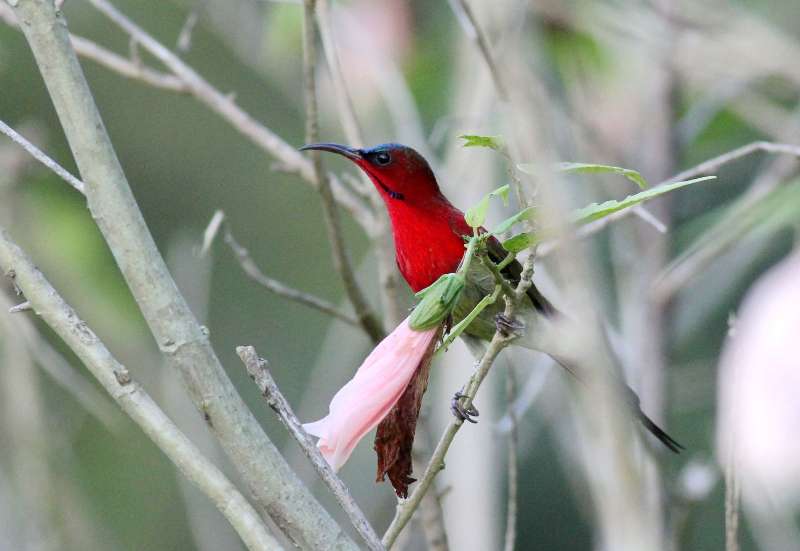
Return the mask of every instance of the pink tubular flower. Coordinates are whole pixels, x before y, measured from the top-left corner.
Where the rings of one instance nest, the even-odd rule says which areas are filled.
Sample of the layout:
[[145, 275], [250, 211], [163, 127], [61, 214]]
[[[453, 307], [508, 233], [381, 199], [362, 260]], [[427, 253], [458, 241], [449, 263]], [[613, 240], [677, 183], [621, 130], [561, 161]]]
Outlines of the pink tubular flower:
[[334, 470], [338, 470], [347, 460], [360, 439], [383, 420], [401, 397], [420, 366], [428, 359], [440, 327], [422, 331], [411, 329], [408, 317], [372, 351], [359, 368], [353, 378], [338, 391], [330, 403], [328, 415], [319, 421], [303, 424], [309, 434], [319, 437], [318, 446], [325, 458]]

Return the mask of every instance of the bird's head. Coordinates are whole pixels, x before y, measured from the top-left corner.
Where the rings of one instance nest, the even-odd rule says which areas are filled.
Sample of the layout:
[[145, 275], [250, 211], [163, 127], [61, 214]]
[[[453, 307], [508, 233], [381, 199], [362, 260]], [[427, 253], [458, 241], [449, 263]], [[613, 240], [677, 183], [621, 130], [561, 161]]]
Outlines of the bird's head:
[[332, 143], [319, 143], [302, 146], [301, 150], [320, 150], [339, 154], [349, 159], [357, 165], [367, 174], [390, 209], [399, 201], [409, 205], [421, 204], [441, 195], [434, 175], [426, 160], [412, 148], [398, 144], [391, 143], [378, 145], [367, 149], [359, 149]]

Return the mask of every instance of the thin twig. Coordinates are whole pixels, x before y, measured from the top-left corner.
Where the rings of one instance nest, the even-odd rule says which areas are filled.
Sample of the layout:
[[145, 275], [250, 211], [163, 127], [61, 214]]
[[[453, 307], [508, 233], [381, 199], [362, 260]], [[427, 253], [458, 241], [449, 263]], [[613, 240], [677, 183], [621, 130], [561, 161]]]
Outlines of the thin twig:
[[759, 151], [776, 154], [785, 154], [797, 157], [800, 157], [800, 145], [761, 141], [757, 141], [738, 148], [705, 161], [694, 167], [686, 170], [675, 175], [663, 183], [668, 183], [686, 180], [700, 176], [713, 173], [724, 165]]
[[513, 407], [516, 396], [517, 383], [513, 365], [509, 363], [507, 367], [506, 380], [506, 386], [507, 414], [511, 422], [511, 428], [508, 434], [507, 480], [507, 500], [504, 551], [514, 551], [515, 547], [518, 507], [518, 430], [517, 417]]
[[19, 145], [36, 159], [52, 171], [79, 192], [84, 193], [84, 186], [83, 182], [74, 176], [30, 142], [1, 120], [0, 123], [0, 131], [6, 135]]
[[24, 302], [16, 305], [9, 308], [8, 311], [11, 314], [24, 312], [33, 310], [29, 301]]
[[305, 430], [269, 372], [267, 361], [259, 357], [253, 346], [238, 346], [236, 351], [245, 366], [250, 377], [255, 383], [269, 406], [276, 414], [310, 461], [320, 477], [325, 483], [348, 516], [354, 527], [362, 537], [369, 548], [374, 551], [382, 551], [384, 548], [374, 530], [342, 481], [335, 473]]
[[504, 82], [496, 61], [492, 53], [488, 38], [482, 28], [477, 22], [474, 13], [466, 0], [449, 0], [449, 4], [454, 12], [458, 21], [468, 38], [475, 42], [490, 73], [499, 97], [503, 101], [508, 101], [508, 96]]
[[5, 274], [13, 274], [14, 283], [20, 287], [39, 315], [64, 341], [83, 362], [91, 373], [131, 418], [182, 472], [191, 481], [213, 501], [237, 532], [247, 547], [252, 550], [273, 550], [281, 548], [280, 544], [270, 535], [264, 523], [253, 507], [219, 469], [203, 455], [163, 412], [139, 384], [133, 381], [127, 368], [118, 362], [90, 328], [62, 298], [2, 228], [0, 228], [0, 266]]
[[733, 457], [729, 457], [725, 469], [725, 551], [739, 551], [739, 543], [738, 539], [739, 525], [740, 489], [739, 481], [735, 469], [734, 461]]
[[[99, 64], [126, 78], [140, 81], [144, 84], [155, 88], [178, 93], [188, 93], [188, 87], [181, 79], [173, 75], [150, 68], [142, 64], [140, 60], [126, 58], [115, 53], [86, 38], [75, 35], [71, 35], [72, 44], [78, 54]], [[131, 44], [139, 44], [135, 40]]]
[[[140, 60], [135, 58], [128, 59], [109, 50], [86, 38], [71, 34], [70, 38], [73, 46], [78, 54], [99, 64], [127, 78], [141, 81], [149, 86], [180, 93], [188, 91], [187, 87], [178, 77], [143, 66]], [[18, 28], [17, 22], [12, 9], [4, 3], [0, 3], [0, 19], [10, 26]], [[133, 40], [131, 44], [137, 44]]]
[[[338, 209], [331, 190], [329, 178], [322, 166], [321, 156], [318, 151], [311, 151], [312, 170], [322, 202], [325, 223], [332, 251], [334, 267], [340, 276], [346, 292], [361, 326], [371, 339], [376, 343], [381, 341], [385, 335], [382, 325], [367, 301], [356, 279], [343, 236]], [[304, 92], [306, 115], [306, 143], [316, 143], [319, 139], [317, 98], [315, 77], [316, 65], [316, 45], [314, 31], [315, 0], [306, 0], [304, 6], [303, 45], [303, 61], [305, 88]]]
[[279, 281], [265, 275], [254, 262], [247, 249], [237, 242], [230, 230], [226, 227], [224, 240], [235, 255], [242, 269], [251, 279], [271, 292], [283, 297], [297, 302], [320, 311], [356, 327], [360, 326], [358, 320], [350, 314], [340, 311], [337, 306], [314, 295], [293, 288]]
[[[316, 0], [316, 22], [334, 89], [337, 103], [337, 114], [341, 122], [345, 135], [352, 146], [361, 148], [365, 145], [361, 128], [356, 115], [354, 106], [343, 75], [330, 20], [331, 17], [328, 0]], [[371, 190], [371, 185], [366, 190]]]
[[[398, 324], [405, 316], [404, 306], [401, 302], [399, 291], [399, 274], [392, 249], [391, 227], [380, 197], [374, 190], [372, 184], [367, 176], [359, 171], [359, 178], [352, 177], [351, 187], [360, 195], [370, 201], [375, 219], [371, 228], [365, 228], [373, 243], [378, 267], [379, 285], [385, 327], [392, 327]], [[362, 148], [365, 144], [362, 130], [343, 74], [335, 37], [331, 22], [330, 0], [316, 0], [316, 16], [317, 26], [333, 84], [337, 103], [337, 113], [348, 141], [353, 146]]]
[[216, 90], [196, 72], [166, 47], [137, 25], [106, 0], [88, 0], [94, 7], [130, 36], [146, 50], [164, 64], [172, 73], [186, 84], [190, 92], [217, 113], [222, 114], [232, 122], [237, 129], [255, 141], [276, 158], [289, 170], [299, 173], [308, 181], [313, 181], [312, 167], [295, 148], [290, 146], [270, 130], [256, 122], [248, 115], [235, 106], [228, 96]]
[[176, 42], [176, 47], [180, 52], [185, 53], [191, 49], [192, 41], [192, 34], [199, 19], [199, 3], [189, 13], [182, 27]]
[[485, 251], [480, 254], [480, 259], [483, 265], [491, 271], [497, 284], [501, 286], [504, 294], [508, 296], [515, 296], [516, 292], [514, 287], [503, 277], [499, 268], [488, 256]]
[[201, 258], [205, 256], [213, 243], [225, 219], [225, 214], [223, 210], [217, 208], [203, 233], [203, 239], [197, 255]]
[[[89, 0], [92, 5], [168, 68], [186, 86], [186, 90], [199, 101], [223, 119], [257, 146], [277, 160], [284, 171], [296, 173], [313, 186], [317, 186], [311, 163], [301, 154], [270, 129], [256, 120], [251, 115], [235, 104], [230, 95], [223, 93], [214, 87], [179, 57], [124, 15], [106, 0]], [[337, 201], [353, 215], [356, 220], [366, 228], [372, 227], [372, 212], [361, 198], [345, 187], [337, 180], [332, 180], [331, 185], [333, 194]]]

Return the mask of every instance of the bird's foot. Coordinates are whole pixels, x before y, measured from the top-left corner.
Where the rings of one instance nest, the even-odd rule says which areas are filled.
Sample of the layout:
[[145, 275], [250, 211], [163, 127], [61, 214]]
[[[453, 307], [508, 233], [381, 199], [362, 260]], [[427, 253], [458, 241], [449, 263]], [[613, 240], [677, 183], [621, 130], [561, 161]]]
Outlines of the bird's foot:
[[504, 337], [508, 337], [512, 336], [516, 337], [520, 335], [525, 326], [522, 322], [514, 318], [510, 318], [502, 314], [497, 314], [494, 319], [496, 328]]
[[469, 407], [465, 408], [461, 401], [462, 399], [467, 397], [461, 391], [457, 391], [454, 395], [451, 401], [451, 411], [455, 417], [463, 421], [467, 421], [474, 424], [478, 422], [473, 418], [479, 416], [479, 411], [472, 403]]

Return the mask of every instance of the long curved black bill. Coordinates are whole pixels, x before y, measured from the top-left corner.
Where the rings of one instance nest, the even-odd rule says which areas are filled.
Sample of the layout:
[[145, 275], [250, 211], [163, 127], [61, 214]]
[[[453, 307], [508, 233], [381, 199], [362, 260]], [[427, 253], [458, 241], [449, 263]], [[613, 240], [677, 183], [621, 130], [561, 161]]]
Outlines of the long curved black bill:
[[354, 161], [363, 159], [361, 150], [339, 144], [331, 143], [318, 143], [316, 144], [307, 144], [298, 149], [301, 151], [308, 150], [315, 150], [331, 152], [344, 156]]

